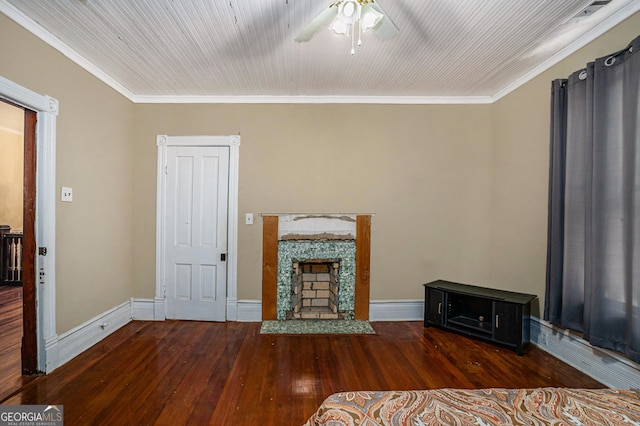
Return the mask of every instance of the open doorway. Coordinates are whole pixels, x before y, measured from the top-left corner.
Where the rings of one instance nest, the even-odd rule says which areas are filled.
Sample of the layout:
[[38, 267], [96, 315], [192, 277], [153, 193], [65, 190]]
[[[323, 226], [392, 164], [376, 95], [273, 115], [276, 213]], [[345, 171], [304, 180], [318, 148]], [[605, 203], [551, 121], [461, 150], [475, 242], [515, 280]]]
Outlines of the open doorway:
[[35, 313], [35, 284], [34, 261], [35, 243], [34, 239], [35, 203], [35, 125], [36, 113], [4, 102], [0, 102], [0, 156], [2, 163], [0, 170], [0, 389], [6, 391], [24, 384], [23, 374], [31, 374], [37, 371]]
[[[56, 99], [45, 95], [41, 95], [0, 76], [0, 99], [24, 110], [25, 125], [24, 138], [24, 159], [25, 163], [23, 213], [23, 329], [28, 331], [23, 333], [22, 356], [22, 370], [25, 375], [39, 371], [48, 373], [59, 366], [56, 326], [55, 293], [55, 183], [56, 124], [59, 105]], [[38, 277], [36, 289], [36, 268]]]

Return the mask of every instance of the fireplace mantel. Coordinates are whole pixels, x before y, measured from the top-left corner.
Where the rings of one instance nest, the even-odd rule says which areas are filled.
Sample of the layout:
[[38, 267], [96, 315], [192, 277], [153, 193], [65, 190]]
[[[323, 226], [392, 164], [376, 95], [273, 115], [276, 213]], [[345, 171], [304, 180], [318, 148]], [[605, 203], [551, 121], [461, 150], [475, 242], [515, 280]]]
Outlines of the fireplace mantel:
[[370, 270], [370, 236], [371, 214], [262, 214], [263, 220], [263, 261], [262, 284], [262, 320], [277, 320], [278, 246], [278, 241], [316, 241], [355, 240], [355, 273], [354, 320], [368, 320], [369, 316]]

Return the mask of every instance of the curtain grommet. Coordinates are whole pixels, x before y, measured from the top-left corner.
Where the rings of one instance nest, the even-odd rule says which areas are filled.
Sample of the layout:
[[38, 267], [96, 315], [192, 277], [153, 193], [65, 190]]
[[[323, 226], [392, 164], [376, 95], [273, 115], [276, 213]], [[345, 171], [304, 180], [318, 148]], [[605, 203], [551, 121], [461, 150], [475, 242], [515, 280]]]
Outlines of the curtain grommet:
[[585, 80], [587, 77], [587, 72], [588, 71], [585, 70], [581, 71], [578, 77], [581, 80]]
[[607, 58], [604, 63], [606, 67], [607, 66], [611, 66], [615, 64], [616, 60], [617, 59], [613, 56], [611, 56]]

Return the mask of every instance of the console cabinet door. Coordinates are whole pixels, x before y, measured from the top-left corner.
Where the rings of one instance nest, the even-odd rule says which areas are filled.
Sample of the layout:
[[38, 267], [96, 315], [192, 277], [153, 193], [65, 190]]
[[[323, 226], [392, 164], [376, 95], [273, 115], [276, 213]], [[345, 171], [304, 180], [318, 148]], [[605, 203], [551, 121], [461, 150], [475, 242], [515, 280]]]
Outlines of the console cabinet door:
[[440, 325], [444, 324], [445, 292], [439, 290], [433, 289], [429, 289], [428, 306], [428, 321], [433, 324]]
[[512, 303], [498, 302], [497, 300], [494, 304], [494, 340], [501, 342], [512, 344], [519, 344], [521, 339], [522, 319], [519, 313], [519, 305]]

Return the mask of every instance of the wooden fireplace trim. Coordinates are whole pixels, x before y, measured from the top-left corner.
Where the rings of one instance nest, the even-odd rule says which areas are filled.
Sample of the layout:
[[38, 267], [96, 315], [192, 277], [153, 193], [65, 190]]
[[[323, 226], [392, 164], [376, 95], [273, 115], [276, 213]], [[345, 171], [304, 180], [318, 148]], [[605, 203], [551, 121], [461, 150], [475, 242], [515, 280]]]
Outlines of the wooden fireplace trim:
[[370, 232], [371, 216], [360, 215], [356, 217], [356, 256], [355, 287], [354, 320], [369, 320], [370, 284]]
[[262, 320], [277, 320], [277, 280], [278, 258], [278, 216], [263, 216], [263, 256], [262, 279]]
[[[277, 281], [278, 259], [278, 216], [263, 216], [263, 256], [262, 279], [262, 320], [277, 320]], [[356, 220], [356, 254], [354, 320], [369, 320], [370, 280], [370, 237], [371, 215], [357, 215]]]

